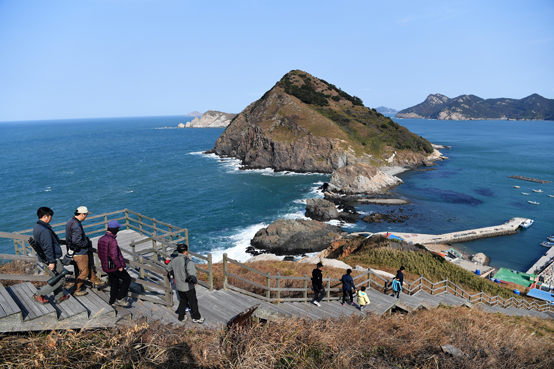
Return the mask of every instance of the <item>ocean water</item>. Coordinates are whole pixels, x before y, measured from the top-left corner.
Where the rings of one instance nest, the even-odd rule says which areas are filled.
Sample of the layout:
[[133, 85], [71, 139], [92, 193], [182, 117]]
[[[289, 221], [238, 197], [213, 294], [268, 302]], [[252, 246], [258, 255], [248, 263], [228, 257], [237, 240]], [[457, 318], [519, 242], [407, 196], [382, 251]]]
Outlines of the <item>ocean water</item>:
[[[306, 198], [323, 197], [316, 189], [330, 177], [319, 174], [274, 173], [270, 170], [242, 171], [237, 160], [220, 158], [201, 153], [211, 148], [223, 129], [170, 129], [192, 118], [173, 117], [114, 118], [0, 123], [0, 231], [10, 232], [32, 228], [36, 220], [36, 208], [49, 205], [55, 212], [53, 223], [66, 222], [77, 206], [86, 205], [95, 215], [126, 208], [177, 226], [188, 228], [191, 247], [195, 252], [212, 252], [217, 261], [225, 251], [233, 258], [244, 260], [249, 257], [245, 250], [256, 231], [277, 219], [303, 217]], [[396, 120], [401, 124], [434, 143], [452, 146], [443, 153], [451, 159], [439, 163], [434, 171], [402, 173], [398, 176], [406, 182], [392, 190], [396, 195], [408, 199], [412, 204], [400, 206], [359, 206], [361, 212], [402, 212], [410, 217], [405, 223], [368, 224], [362, 221], [345, 226], [345, 230], [388, 231], [431, 233], [443, 233], [500, 224], [516, 216], [533, 218], [536, 222], [532, 227], [515, 235], [485, 239], [457, 245], [468, 253], [483, 252], [491, 257], [493, 265], [526, 271], [546, 250], [538, 244], [554, 231], [554, 199], [546, 195], [554, 193], [554, 184], [540, 185], [508, 178], [509, 175], [521, 175], [554, 181], [554, 152], [551, 148], [554, 137], [554, 122], [523, 122], [489, 121], [455, 122], [424, 120]], [[0, 238], [0, 252], [13, 253], [13, 242]], [[541, 205], [529, 205], [526, 200], [537, 200]], [[540, 188], [544, 191], [541, 195], [530, 190]], [[530, 192], [531, 196], [523, 196], [520, 192]]]

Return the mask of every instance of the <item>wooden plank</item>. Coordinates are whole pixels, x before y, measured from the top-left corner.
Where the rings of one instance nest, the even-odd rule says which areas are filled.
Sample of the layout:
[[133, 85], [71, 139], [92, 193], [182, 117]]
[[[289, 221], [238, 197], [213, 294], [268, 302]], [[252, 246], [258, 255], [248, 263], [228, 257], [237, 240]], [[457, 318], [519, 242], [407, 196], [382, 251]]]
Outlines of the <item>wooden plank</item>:
[[13, 314], [21, 314], [21, 310], [4, 286], [0, 284], [0, 305], [2, 306], [2, 310], [4, 313], [3, 317], [9, 316]]

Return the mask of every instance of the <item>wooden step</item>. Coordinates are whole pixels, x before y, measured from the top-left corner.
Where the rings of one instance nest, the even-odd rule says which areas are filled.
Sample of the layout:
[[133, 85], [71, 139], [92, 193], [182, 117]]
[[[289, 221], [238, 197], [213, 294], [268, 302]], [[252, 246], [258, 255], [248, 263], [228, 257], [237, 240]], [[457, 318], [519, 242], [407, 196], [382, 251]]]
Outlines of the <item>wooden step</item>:
[[116, 311], [99, 295], [104, 293], [102, 292], [89, 289], [87, 294], [83, 296], [72, 296], [72, 298], [76, 299], [80, 304], [86, 308], [88, 315], [88, 320], [85, 327], [88, 328], [103, 327], [114, 326], [118, 319], [116, 315]]
[[57, 324], [58, 321], [56, 309], [51, 305], [54, 300], [53, 294], [46, 297], [50, 303], [42, 304], [35, 300], [33, 297], [37, 290], [30, 282], [26, 282], [15, 285], [5, 288], [19, 307], [22, 314], [22, 330], [35, 330], [50, 329]]
[[384, 294], [371, 288], [369, 288], [365, 291], [370, 301], [370, 304], [364, 308], [364, 312], [371, 312], [376, 314], [380, 316], [391, 310], [395, 306], [396, 298]]
[[9, 331], [14, 327], [21, 324], [23, 322], [21, 309], [13, 299], [10, 294], [2, 284], [0, 284], [0, 331], [4, 332]]
[[467, 302], [467, 300], [460, 297], [455, 296], [447, 292], [443, 292], [443, 293], [435, 295], [433, 296], [437, 296], [441, 298], [441, 304], [453, 307], [465, 305]]
[[425, 301], [425, 307], [429, 309], [437, 308], [443, 300], [437, 295], [432, 295], [425, 291], [421, 290], [417, 292], [412, 296], [418, 296], [424, 303]]

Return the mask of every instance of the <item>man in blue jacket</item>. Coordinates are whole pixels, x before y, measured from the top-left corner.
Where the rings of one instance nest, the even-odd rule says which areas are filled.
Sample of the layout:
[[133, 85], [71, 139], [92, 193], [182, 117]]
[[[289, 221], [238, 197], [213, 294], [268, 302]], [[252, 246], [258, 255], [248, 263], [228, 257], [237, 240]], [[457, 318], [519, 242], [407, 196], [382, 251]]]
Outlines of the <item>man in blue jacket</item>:
[[342, 285], [343, 297], [342, 301], [342, 305], [345, 305], [346, 301], [346, 299], [347, 293], [350, 297], [350, 304], [354, 306], [353, 295], [354, 291], [355, 293], [356, 288], [353, 279], [351, 276], [352, 269], [347, 269], [347, 274], [343, 275], [341, 279]]
[[66, 222], [66, 239], [68, 249], [72, 249], [75, 253], [73, 258], [76, 278], [73, 293], [74, 296], [82, 296], [87, 294], [86, 290], [82, 288], [83, 284], [88, 277], [93, 285], [98, 288], [104, 284], [97, 276], [94, 270], [91, 246], [81, 223], [85, 220], [90, 213], [86, 206], [79, 206], [75, 212], [73, 217]]
[[[62, 251], [59, 243], [59, 239], [52, 229], [49, 223], [51, 222], [54, 213], [53, 210], [47, 207], [40, 207], [37, 211], [37, 215], [39, 219], [33, 230], [33, 238], [37, 245], [43, 250], [46, 260], [42, 260], [39, 256], [39, 260], [44, 263], [45, 270], [52, 278], [63, 271], [63, 266], [60, 259], [62, 256]], [[69, 298], [69, 295], [64, 295], [63, 286], [66, 277], [62, 277], [56, 284], [52, 286], [48, 284], [38, 289], [33, 298], [43, 305], [49, 301], [44, 297], [54, 291], [56, 302], [59, 303]]]

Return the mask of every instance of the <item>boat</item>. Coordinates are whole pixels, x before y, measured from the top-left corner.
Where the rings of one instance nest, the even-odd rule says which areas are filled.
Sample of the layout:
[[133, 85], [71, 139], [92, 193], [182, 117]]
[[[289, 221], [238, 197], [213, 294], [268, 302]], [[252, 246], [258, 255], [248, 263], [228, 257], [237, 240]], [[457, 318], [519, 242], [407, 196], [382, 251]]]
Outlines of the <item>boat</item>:
[[550, 248], [550, 247], [554, 246], [554, 242], [553, 242], [544, 241], [540, 243], [541, 246]]
[[538, 193], [542, 193], [543, 191], [541, 189], [537, 190], [533, 189], [532, 191]]
[[523, 228], [529, 228], [534, 222], [534, 220], [530, 219], [526, 219], [520, 226]]
[[551, 235], [547, 237], [548, 241], [554, 242], [554, 235]]
[[535, 205], [539, 205], [539, 202], [533, 201], [528, 201], [528, 203]]
[[519, 190], [520, 186], [516, 186], [518, 185], [514, 186], [514, 188], [518, 188]]
[[548, 197], [554, 197], [554, 195], [548, 195]]
[[523, 192], [520, 194], [525, 195], [531, 195], [528, 193]]

